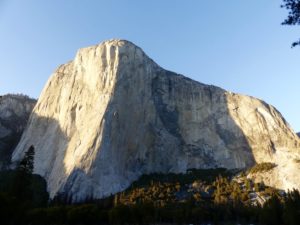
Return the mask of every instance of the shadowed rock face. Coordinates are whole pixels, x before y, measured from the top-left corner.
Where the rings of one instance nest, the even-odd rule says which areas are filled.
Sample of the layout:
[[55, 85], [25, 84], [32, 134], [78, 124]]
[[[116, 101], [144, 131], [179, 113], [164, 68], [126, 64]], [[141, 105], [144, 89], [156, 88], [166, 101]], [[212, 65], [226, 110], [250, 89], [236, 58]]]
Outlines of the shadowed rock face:
[[298, 137], [300, 137], [300, 132], [297, 133]]
[[298, 157], [300, 142], [296, 135], [275, 108], [255, 98], [231, 93], [217, 87], [203, 84], [178, 74], [163, 69], [154, 62], [139, 48], [130, 42], [121, 40], [112, 40], [88, 48], [80, 49], [74, 60], [59, 67], [47, 83], [31, 116], [26, 130], [13, 155], [13, 161], [21, 159], [29, 146], [33, 145], [36, 149], [35, 162], [35, 172], [46, 178], [51, 196], [63, 191], [72, 194], [74, 202], [91, 196], [100, 198], [125, 189], [133, 181], [143, 174], [157, 172], [185, 172], [190, 168], [213, 168], [217, 167], [236, 168], [243, 168], [251, 166], [258, 162], [277, 162], [280, 154]]
[[7, 168], [9, 165], [11, 156], [13, 151], [21, 137], [23, 131], [27, 123], [30, 114], [37, 100], [31, 99], [22, 95], [5, 95], [0, 97], [0, 169]]

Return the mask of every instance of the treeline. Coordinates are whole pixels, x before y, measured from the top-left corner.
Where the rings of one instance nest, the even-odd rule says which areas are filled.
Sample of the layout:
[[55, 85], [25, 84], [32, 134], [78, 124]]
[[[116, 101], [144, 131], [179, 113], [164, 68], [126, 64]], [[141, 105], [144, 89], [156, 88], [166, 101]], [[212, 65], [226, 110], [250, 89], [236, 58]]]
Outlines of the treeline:
[[[32, 174], [33, 168], [34, 149], [32, 145], [15, 171], [1, 171], [0, 176], [0, 212], [1, 224], [14, 225], [58, 225], [135, 224], [199, 224], [203, 223], [218, 224], [250, 224], [273, 225], [298, 225], [300, 220], [300, 193], [296, 190], [283, 194], [274, 189], [253, 183], [244, 177], [240, 177], [236, 180], [232, 178], [232, 173], [224, 169], [208, 170], [191, 170], [186, 174], [155, 174], [143, 176], [140, 180], [134, 183], [128, 190], [102, 200], [87, 199], [83, 202], [75, 204], [71, 202], [72, 196], [61, 194], [50, 201], [46, 188], [46, 182], [42, 177]], [[258, 204], [250, 197], [256, 193], [269, 199], [263, 204]]]
[[[240, 203], [244, 205], [261, 205], [269, 198], [274, 195], [280, 198], [284, 197], [285, 193], [274, 188], [266, 186], [262, 183], [255, 183], [242, 174], [232, 177], [232, 173], [228, 171], [222, 175], [222, 173], [217, 174], [216, 171], [222, 172], [223, 170], [218, 169], [205, 171], [205, 173], [210, 173], [208, 180], [204, 175], [202, 180], [203, 170], [195, 171], [196, 173], [201, 175], [196, 177], [194, 173], [182, 174], [178, 175], [181, 179], [176, 179], [175, 175], [171, 174], [146, 175], [132, 185], [125, 191], [115, 194], [115, 203], [129, 205], [151, 202], [156, 207], [161, 207], [168, 204], [176, 203], [180, 203], [191, 200], [197, 204], [204, 202], [206, 203], [225, 204], [235, 204]], [[184, 175], [187, 177], [183, 179]]]
[[[33, 208], [28, 208], [23, 211], [17, 211], [11, 212], [10, 218], [1, 213], [1, 221], [5, 224], [16, 224], [51, 225], [55, 224], [60, 225], [79, 225], [86, 224], [90, 225], [103, 224], [163, 224], [167, 223], [172, 224], [199, 224], [203, 223], [218, 224], [250, 224], [273, 225], [298, 225], [300, 220], [300, 197], [299, 192], [295, 190], [287, 194], [285, 198], [281, 200], [275, 195], [270, 198], [263, 206], [254, 206], [232, 203], [220, 204], [203, 202], [198, 204], [191, 200], [187, 200], [186, 202], [169, 204], [162, 207], [157, 207], [150, 203], [143, 203], [132, 205], [125, 205], [121, 204], [115, 205], [113, 197], [91, 203], [85, 203], [69, 205], [48, 205], [47, 207]], [[1, 211], [6, 209], [1, 207]], [[2, 220], [5, 218], [9, 220]]]
[[26, 153], [16, 170], [0, 171], [0, 218], [1, 224], [25, 224], [26, 213], [33, 208], [48, 207], [49, 197], [47, 190], [47, 186], [46, 182], [41, 176], [32, 174], [33, 170], [34, 147], [32, 145]]

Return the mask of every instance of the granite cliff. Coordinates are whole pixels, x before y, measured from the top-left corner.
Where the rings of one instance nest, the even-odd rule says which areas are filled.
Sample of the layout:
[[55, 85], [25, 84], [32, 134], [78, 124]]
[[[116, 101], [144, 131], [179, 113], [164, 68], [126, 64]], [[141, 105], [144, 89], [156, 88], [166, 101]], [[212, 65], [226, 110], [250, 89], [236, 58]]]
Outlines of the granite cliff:
[[[28, 148], [33, 145], [36, 151], [34, 166], [35, 172], [45, 177], [48, 183], [48, 188], [52, 197], [59, 192], [71, 194], [75, 202], [90, 196], [100, 198], [125, 189], [133, 181], [143, 174], [158, 172], [166, 173], [170, 172], [181, 173], [190, 168], [214, 168], [218, 167], [235, 168], [246, 168], [260, 162], [275, 162], [283, 171], [279, 176], [290, 182], [272, 184], [283, 189], [300, 186], [300, 169], [298, 164], [300, 149], [300, 140], [281, 115], [275, 108], [258, 99], [229, 92], [217, 87], [200, 83], [178, 74], [163, 69], [147, 56], [141, 49], [130, 42], [122, 40], [111, 40], [92, 47], [84, 48], [78, 51], [74, 60], [60, 66], [49, 79], [30, 117], [28, 125], [11, 159], [15, 162], [21, 159]], [[284, 169], [289, 162], [293, 167], [295, 172], [288, 174]]]
[[31, 112], [37, 100], [35, 100], [23, 95], [17, 95], [7, 94], [9, 95], [0, 96], [0, 169], [6, 168], [9, 166], [10, 160], [12, 154], [14, 149], [18, 143], [20, 139], [26, 125]]

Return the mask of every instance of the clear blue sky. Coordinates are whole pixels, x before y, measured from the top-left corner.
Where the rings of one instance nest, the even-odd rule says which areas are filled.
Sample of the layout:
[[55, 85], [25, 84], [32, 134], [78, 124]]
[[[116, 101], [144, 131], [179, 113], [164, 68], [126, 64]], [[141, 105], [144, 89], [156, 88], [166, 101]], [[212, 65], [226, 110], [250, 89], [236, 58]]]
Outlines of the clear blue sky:
[[253, 0], [249, 1], [233, 0], [227, 1], [177, 0], [109, 0], [105, 1], [59, 0], [44, 1], [34, 0], [0, 0], [0, 94], [11, 93], [23, 93], [37, 98], [50, 75], [58, 65], [65, 63], [73, 58], [78, 48], [96, 44], [104, 40], [114, 38], [128, 39], [142, 48], [153, 59], [164, 68], [177, 72], [204, 83], [213, 84], [232, 91], [257, 97], [275, 106], [280, 111], [295, 130], [300, 132], [300, 121], [299, 117], [300, 105], [300, 47], [291, 49], [290, 44], [300, 36], [300, 27], [289, 27], [279, 25], [287, 15], [286, 9], [280, 8], [281, 0]]

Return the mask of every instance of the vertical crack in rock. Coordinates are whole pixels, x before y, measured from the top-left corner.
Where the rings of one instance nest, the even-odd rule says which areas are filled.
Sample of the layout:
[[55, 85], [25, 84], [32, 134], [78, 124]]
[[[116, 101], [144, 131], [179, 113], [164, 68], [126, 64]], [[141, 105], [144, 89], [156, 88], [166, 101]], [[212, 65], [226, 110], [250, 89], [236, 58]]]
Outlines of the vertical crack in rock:
[[155, 107], [159, 117], [167, 131], [175, 137], [179, 139], [181, 146], [185, 144], [183, 139], [179, 131], [180, 129], [178, 123], [178, 113], [177, 109], [173, 105], [173, 107], [164, 102], [164, 99], [168, 100], [167, 101], [172, 99], [172, 81], [169, 77], [169, 76], [173, 76], [175, 75], [168, 71], [160, 71], [157, 75], [152, 81], [152, 96]]

